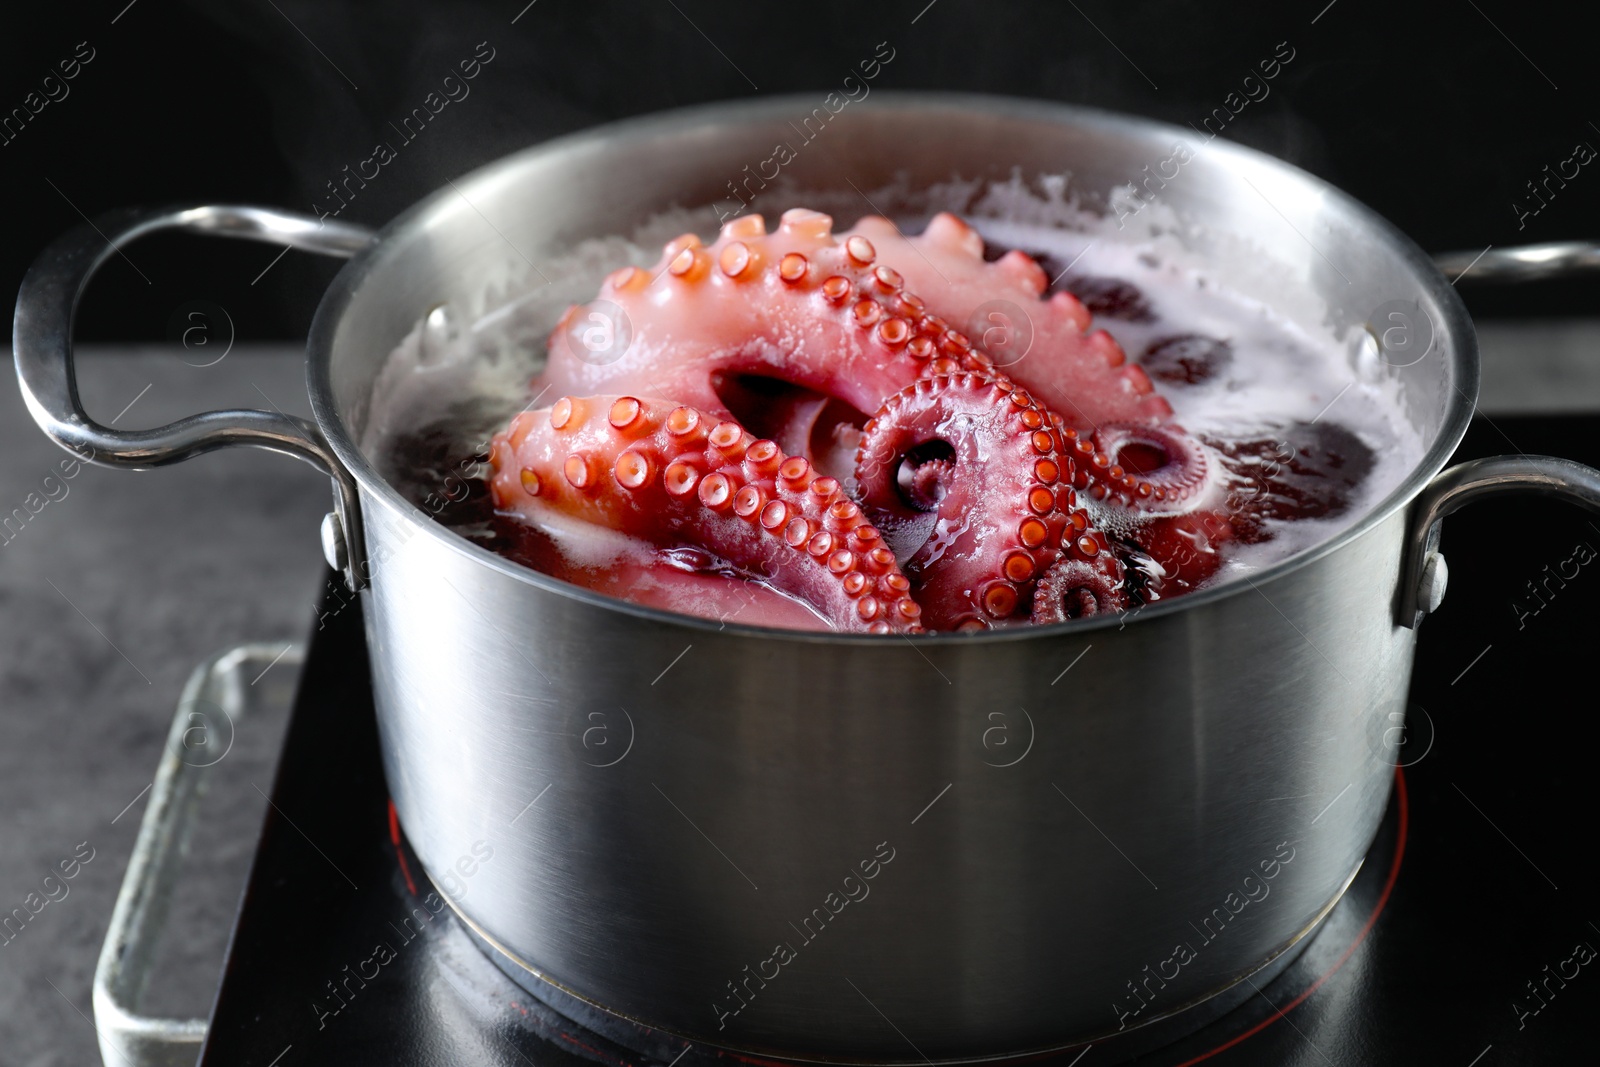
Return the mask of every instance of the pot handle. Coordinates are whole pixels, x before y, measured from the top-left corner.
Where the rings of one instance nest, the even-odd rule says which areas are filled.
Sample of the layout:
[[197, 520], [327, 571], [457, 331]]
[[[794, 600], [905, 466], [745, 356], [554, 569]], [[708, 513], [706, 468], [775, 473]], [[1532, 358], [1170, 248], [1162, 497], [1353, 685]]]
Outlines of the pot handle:
[[1600, 269], [1600, 242], [1571, 241], [1522, 245], [1496, 249], [1491, 246], [1481, 252], [1462, 251], [1444, 253], [1434, 257], [1435, 264], [1453, 283], [1466, 278], [1472, 282], [1493, 283], [1515, 283], [1536, 281], [1581, 273]]
[[1470, 282], [1534, 282], [1600, 269], [1600, 244], [1593, 241], [1549, 241], [1543, 244], [1513, 246], [1498, 249], [1491, 245], [1480, 252], [1443, 252], [1433, 258], [1434, 265], [1453, 283], [1471, 275]]
[[1600, 471], [1573, 461], [1545, 456], [1518, 455], [1487, 458], [1462, 463], [1447, 469], [1434, 478], [1415, 501], [1412, 522], [1408, 533], [1399, 593], [1398, 624], [1415, 630], [1425, 615], [1438, 608], [1444, 594], [1448, 572], [1438, 548], [1443, 519], [1469, 503], [1513, 493], [1530, 493], [1563, 499], [1600, 513]]
[[250, 206], [221, 205], [157, 210], [128, 210], [112, 213], [73, 229], [48, 246], [32, 264], [20, 287], [14, 321], [13, 348], [22, 392], [31, 415], [48, 436], [82, 459], [105, 466], [144, 469], [177, 462], [223, 447], [246, 444], [294, 456], [331, 475], [338, 518], [347, 548], [344, 575], [352, 590], [364, 585], [358, 492], [353, 477], [341, 466], [314, 423], [278, 412], [244, 409], [203, 412], [152, 430], [118, 431], [95, 422], [82, 408], [73, 370], [73, 332], [78, 301], [95, 271], [127, 242], [163, 230], [175, 229], [261, 241], [348, 259], [372, 242], [374, 232], [360, 225]]
[[[1414, 630], [1441, 603], [1449, 573], [1438, 549], [1442, 520], [1466, 504], [1502, 494], [1528, 492], [1565, 499], [1600, 513], [1600, 471], [1572, 461], [1550, 457], [1521, 455], [1496, 457], [1461, 463], [1442, 472], [1428, 485], [1413, 504], [1413, 520], [1407, 536], [1397, 611], [1397, 624]], [[1469, 276], [1471, 281], [1490, 284], [1531, 282], [1600, 270], [1600, 242], [1567, 241], [1443, 253], [1434, 257], [1435, 266], [1455, 283]]]

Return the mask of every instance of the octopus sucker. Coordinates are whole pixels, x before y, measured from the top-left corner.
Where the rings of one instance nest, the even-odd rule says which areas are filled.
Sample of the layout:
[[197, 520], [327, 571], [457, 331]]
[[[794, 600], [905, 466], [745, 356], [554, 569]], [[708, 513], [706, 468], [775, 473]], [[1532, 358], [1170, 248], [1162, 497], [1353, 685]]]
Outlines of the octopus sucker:
[[[756, 438], [731, 420], [718, 420], [676, 401], [632, 396], [563, 397], [549, 409], [517, 424], [522, 439], [514, 444], [510, 430], [492, 439], [490, 491], [495, 506], [536, 524], [551, 511], [637, 538], [665, 551], [702, 549], [727, 565], [811, 606], [839, 630], [920, 633], [922, 609], [910, 594], [911, 584], [857, 505], [844, 496], [838, 481], [817, 475], [802, 457], [787, 457], [772, 441]], [[607, 417], [578, 420], [577, 413], [608, 412]], [[828, 538], [817, 552], [817, 537]]]
[[1107, 424], [1097, 428], [1089, 442], [1073, 435], [1075, 450], [1088, 456], [1091, 472], [1104, 492], [1102, 499], [1112, 499], [1125, 506], [1152, 513], [1172, 513], [1191, 505], [1208, 488], [1211, 465], [1204, 444], [1172, 427]]
[[[1323, 432], [1281, 458], [1273, 442], [1204, 442], [1182, 429], [1147, 371], [1095, 322], [1088, 303], [1054, 287], [1040, 260], [1019, 249], [988, 255], [981, 234], [953, 214], [934, 215], [921, 235], [908, 237], [888, 219], [870, 215], [842, 232], [825, 213], [798, 208], [784, 212], [773, 230], [759, 214], [730, 219], [711, 243], [690, 232], [666, 243], [654, 268], [624, 267], [605, 278], [594, 303], [570, 307], [550, 340], [548, 362], [531, 390], [560, 397], [547, 408], [519, 413], [491, 443], [489, 491], [495, 509], [537, 528], [558, 516], [627, 536], [656, 554], [618, 564], [618, 573], [692, 573], [695, 590], [752, 580], [812, 610], [833, 629], [861, 632], [977, 631], [1101, 615], [1193, 589], [1217, 573], [1229, 544], [1260, 541], [1266, 521], [1328, 513], [1345, 489], [1321, 489], [1350, 445]], [[589, 353], [572, 342], [573, 330], [612, 319], [625, 343]], [[987, 317], [997, 307], [1027, 328], [1025, 352]], [[586, 569], [572, 563], [559, 572], [582, 582]], [[1164, 383], [1172, 376], [1146, 353]]]

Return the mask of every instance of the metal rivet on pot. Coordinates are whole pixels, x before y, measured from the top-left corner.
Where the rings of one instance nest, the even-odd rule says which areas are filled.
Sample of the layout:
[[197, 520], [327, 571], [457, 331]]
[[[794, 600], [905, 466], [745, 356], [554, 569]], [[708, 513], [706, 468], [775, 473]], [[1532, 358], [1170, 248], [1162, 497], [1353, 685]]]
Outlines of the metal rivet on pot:
[[1448, 565], [1440, 552], [1432, 552], [1425, 558], [1418, 587], [1418, 609], [1425, 613], [1433, 613], [1442, 604], [1448, 581]]
[[348, 565], [348, 551], [342, 524], [337, 512], [329, 512], [323, 517], [320, 528], [320, 535], [324, 557], [329, 566], [336, 571], [343, 572]]

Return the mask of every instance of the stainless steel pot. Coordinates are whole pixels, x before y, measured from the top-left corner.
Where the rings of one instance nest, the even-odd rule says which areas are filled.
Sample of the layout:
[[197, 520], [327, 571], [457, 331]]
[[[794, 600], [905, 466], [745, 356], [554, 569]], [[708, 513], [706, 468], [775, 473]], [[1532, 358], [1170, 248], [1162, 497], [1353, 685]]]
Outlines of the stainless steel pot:
[[[400, 338], [441, 301], [470, 315], [484, 294], [581, 238], [627, 231], [666, 206], [711, 204], [748, 165], [768, 158], [814, 101], [782, 99], [695, 109], [608, 126], [521, 152], [456, 181], [370, 237], [361, 228], [251, 208], [213, 207], [116, 217], [64, 237], [41, 256], [21, 289], [14, 332], [18, 372], [34, 418], [57, 441], [110, 466], [150, 467], [234, 443], [271, 448], [304, 458], [334, 476], [337, 510], [323, 529], [331, 557], [363, 594], [388, 781], [406, 833], [440, 891], [526, 982], [556, 1003], [628, 1018], [697, 1043], [804, 1058], [921, 1062], [1073, 1046], [1236, 996], [1245, 977], [1283, 959], [1340, 897], [1371, 842], [1392, 786], [1392, 712], [1403, 708], [1419, 621], [1444, 593], [1438, 521], [1465, 502], [1494, 492], [1544, 491], [1600, 510], [1600, 473], [1562, 460], [1518, 455], [1441, 470], [1466, 429], [1478, 383], [1474, 330], [1452, 287], [1426, 256], [1384, 220], [1321, 181], [1270, 157], [1219, 141], [1202, 147], [1158, 196], [1188, 244], [1252, 295], [1325, 331], [1362, 331], [1378, 307], [1408, 301], [1434, 328], [1427, 357], [1391, 367], [1429, 450], [1402, 485], [1344, 534], [1251, 577], [1121, 617], [973, 636], [875, 637], [777, 632], [680, 616], [615, 601], [513, 565], [440, 528], [381, 479], [358, 446], [376, 373]], [[308, 376], [317, 425], [258, 411], [209, 412], [151, 432], [116, 431], [91, 421], [76, 400], [69, 336], [77, 297], [113, 245], [170, 226], [355, 256], [324, 297], [309, 339]], [[1070, 173], [1084, 206], [1104, 208], [1147, 165], [1196, 140], [1191, 131], [1071, 107], [988, 98], [882, 93], [841, 113], [783, 172], [800, 188], [918, 191], [951, 178]], [[1494, 253], [1476, 269], [1488, 274], [1587, 251], [1568, 247], [1554, 254]], [[1232, 271], [1239, 246], [1274, 267]]]

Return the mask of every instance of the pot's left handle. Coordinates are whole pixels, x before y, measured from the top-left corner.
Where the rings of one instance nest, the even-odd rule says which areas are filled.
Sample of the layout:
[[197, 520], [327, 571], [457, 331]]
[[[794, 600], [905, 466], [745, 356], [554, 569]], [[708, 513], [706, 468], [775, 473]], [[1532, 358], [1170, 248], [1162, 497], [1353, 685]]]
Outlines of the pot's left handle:
[[1600, 471], [1570, 460], [1544, 456], [1519, 455], [1494, 457], [1457, 464], [1436, 476], [1414, 502], [1400, 585], [1397, 623], [1414, 630], [1426, 615], [1438, 607], [1444, 594], [1447, 572], [1439, 547], [1442, 520], [1467, 504], [1509, 494], [1536, 494], [1562, 499], [1600, 513]]
[[143, 469], [173, 463], [216, 449], [237, 445], [260, 447], [298, 457], [330, 475], [345, 550], [342, 570], [352, 590], [364, 585], [359, 505], [355, 480], [336, 459], [315, 424], [278, 412], [244, 409], [203, 412], [151, 430], [119, 431], [95, 422], [84, 411], [77, 391], [73, 363], [73, 334], [77, 304], [93, 273], [126, 243], [161, 230], [174, 229], [261, 241], [346, 258], [366, 247], [374, 237], [370, 229], [353, 224], [251, 206], [204, 206], [195, 208], [116, 212], [68, 232], [44, 250], [30, 268], [20, 287], [14, 322], [13, 346], [22, 392], [32, 416], [47, 435], [81, 459], [107, 466]]

